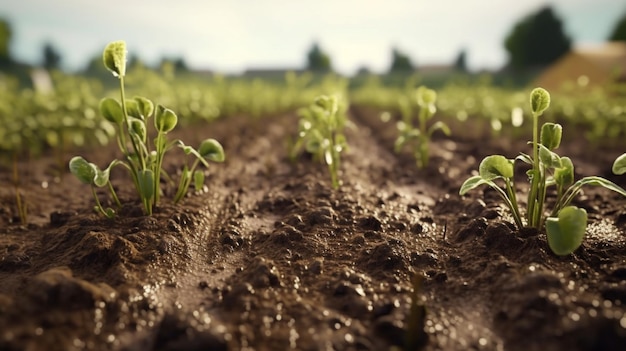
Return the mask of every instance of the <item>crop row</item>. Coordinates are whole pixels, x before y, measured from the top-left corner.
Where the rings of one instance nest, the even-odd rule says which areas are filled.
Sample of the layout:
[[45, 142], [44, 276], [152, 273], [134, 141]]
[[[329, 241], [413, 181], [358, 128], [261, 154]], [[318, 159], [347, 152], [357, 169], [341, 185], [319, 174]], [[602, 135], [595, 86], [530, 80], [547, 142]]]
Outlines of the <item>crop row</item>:
[[[496, 134], [504, 132], [517, 136], [524, 135], [530, 130], [530, 124], [523, 118], [531, 113], [527, 103], [528, 90], [497, 87], [490, 83], [490, 79], [486, 78], [474, 83], [459, 81], [450, 82], [438, 90], [438, 109], [443, 116], [458, 123], [472, 122], [472, 129], [478, 129], [477, 125], [483, 125]], [[612, 87], [589, 89], [573, 86], [566, 90], [553, 92], [554, 102], [543, 118], [549, 121], [558, 122], [585, 131], [585, 137], [592, 142], [608, 141], [618, 142], [626, 136], [626, 99], [623, 87]], [[351, 100], [353, 104], [371, 106], [381, 110], [403, 114], [405, 109], [417, 110], [417, 104], [410, 98], [418, 84], [419, 78], [410, 77], [404, 86], [386, 86], [374, 77], [357, 89], [351, 92]]]
[[[64, 152], [68, 149], [91, 144], [105, 145], [114, 140], [115, 131], [112, 124], [103, 118], [98, 111], [98, 103], [103, 96], [116, 96], [115, 89], [105, 89], [101, 82], [91, 78], [63, 74], [54, 71], [50, 76], [52, 89], [42, 88], [35, 83], [35, 88], [20, 88], [16, 78], [0, 74], [0, 154], [5, 160], [14, 154], [27, 154], [35, 157], [49, 149]], [[283, 82], [272, 82], [259, 79], [251, 80], [224, 77], [219, 75], [208, 78], [197, 78], [175, 79], [141, 67], [129, 74], [127, 81], [127, 93], [130, 98], [138, 94], [149, 96], [177, 112], [183, 126], [199, 121], [207, 121], [238, 114], [247, 115], [253, 118], [289, 111], [307, 105], [323, 91], [336, 91], [347, 88], [347, 80], [333, 76], [328, 76], [314, 82], [310, 74], [297, 75], [289, 72]]]
[[[117, 78], [119, 98], [114, 95], [99, 100], [97, 114], [90, 106], [96, 102], [92, 92], [101, 88], [85, 79], [70, 77], [60, 81], [55, 90], [34, 92], [25, 90], [15, 97], [20, 103], [14, 111], [27, 114], [25, 118], [14, 118], [7, 137], [6, 150], [12, 151], [17, 212], [23, 225], [27, 223], [27, 205], [23, 200], [16, 161], [18, 153], [24, 149], [33, 150], [29, 143], [38, 144], [40, 153], [44, 147], [64, 146], [68, 136], [75, 145], [85, 144], [84, 132], [99, 126], [97, 142], [104, 144], [113, 138], [122, 153], [121, 159], [113, 159], [104, 170], [80, 156], [72, 157], [68, 169], [82, 182], [90, 186], [96, 203], [95, 210], [109, 218], [114, 218], [123, 207], [109, 178], [115, 166], [127, 170], [146, 214], [150, 215], [162, 196], [173, 193], [164, 188], [175, 188], [174, 204], [183, 199], [192, 184], [198, 189], [204, 187], [205, 173], [199, 166], [210, 167], [209, 162], [223, 162], [227, 157], [219, 141], [211, 138], [203, 140], [197, 149], [167, 135], [182, 121], [175, 111], [166, 106], [174, 106], [185, 114], [188, 124], [198, 119], [210, 120], [223, 115], [242, 113], [257, 117], [294, 108], [311, 93], [316, 94], [309, 86], [307, 77], [287, 76], [284, 87], [273, 86], [258, 80], [249, 85], [228, 82], [220, 77], [213, 80], [211, 90], [191, 80], [182, 85], [174, 80], [160, 78], [145, 71], [133, 81], [126, 71], [126, 42], [118, 41], [108, 44], [103, 53], [103, 65]], [[521, 153], [513, 160], [501, 155], [489, 155], [480, 162], [478, 174], [466, 179], [459, 191], [460, 196], [482, 185], [490, 186], [499, 194], [511, 213], [519, 230], [528, 227], [541, 231], [544, 226], [550, 248], [558, 255], [569, 255], [581, 245], [587, 226], [587, 210], [572, 205], [572, 200], [580, 193], [583, 186], [600, 186], [626, 196], [626, 190], [606, 179], [596, 176], [587, 176], [575, 182], [573, 161], [554, 152], [560, 146], [563, 129], [561, 124], [547, 121], [539, 128], [539, 119], [551, 105], [551, 96], [544, 88], [535, 88], [530, 94], [530, 108], [532, 134], [531, 153]], [[312, 104], [299, 109], [298, 133], [289, 153], [293, 161], [302, 150], [327, 165], [333, 189], [340, 188], [341, 153], [349, 146], [343, 130], [348, 123], [348, 105], [345, 80], [326, 79], [315, 87], [331, 91], [331, 95], [318, 95]], [[396, 123], [398, 130], [395, 152], [410, 146], [420, 169], [428, 166], [430, 137], [437, 130], [449, 136], [452, 130], [445, 122], [432, 120], [438, 110], [437, 105], [447, 107], [459, 104], [458, 99], [439, 100], [438, 93], [424, 86], [413, 88], [414, 81], [408, 80], [404, 90], [395, 91], [370, 82], [354, 94], [361, 103], [398, 109], [402, 119]], [[490, 112], [490, 126], [499, 133], [505, 120], [504, 111], [510, 110], [510, 124], [516, 127], [524, 126], [524, 105], [510, 107], [523, 99], [521, 93], [508, 94], [495, 90], [490, 94], [492, 87], [483, 85], [472, 94], [483, 94], [480, 106]], [[530, 185], [527, 201], [519, 201], [514, 169], [516, 161], [531, 167], [526, 173]], [[181, 148], [185, 156], [179, 176], [173, 178], [163, 166], [166, 153], [175, 148]], [[462, 122], [475, 119], [476, 95], [462, 97], [465, 109], [457, 110], [456, 119]], [[567, 114], [567, 104], [562, 104], [554, 118], [573, 123], [592, 123], [587, 120], [575, 121], [577, 113]], [[108, 188], [114, 208], [103, 206], [95, 188]], [[612, 171], [616, 174], [626, 174], [626, 153], [615, 160]], [[556, 200], [548, 217], [546, 209], [548, 190], [555, 187]], [[128, 80], [152, 96], [131, 96]], [[603, 117], [595, 110], [586, 114], [594, 124]], [[619, 105], [612, 105], [616, 116], [623, 116]], [[4, 113], [12, 113], [7, 99]], [[525, 217], [520, 209], [526, 203]], [[12, 92], [9, 81], [4, 88]]]
[[[57, 72], [51, 74], [52, 89], [19, 88], [17, 80], [5, 75], [0, 76], [0, 157], [6, 159], [7, 155], [27, 153], [34, 157], [49, 149], [58, 150], [63, 153], [70, 148], [91, 143], [103, 145], [114, 140], [114, 127], [97, 112], [98, 101], [104, 96], [116, 96], [115, 89], [105, 89], [101, 82], [87, 77], [67, 75]], [[235, 78], [221, 76], [177, 78], [169, 74], [165, 75], [139, 66], [126, 76], [127, 95], [131, 97], [139, 94], [150, 97], [178, 113], [182, 127], [197, 121], [209, 121], [231, 115], [241, 114], [255, 118], [294, 110], [307, 105], [317, 96], [337, 92], [347, 95], [348, 79], [330, 75], [317, 80], [309, 74], [288, 73], [282, 81]], [[471, 122], [471, 128], [452, 128], [468, 131], [474, 129], [486, 129], [494, 133], [508, 133], [515, 136], [527, 133], [531, 126], [524, 119], [530, 112], [526, 104], [528, 91], [498, 87], [485, 80], [474, 83], [454, 81], [438, 89], [437, 111], [452, 126]], [[545, 115], [546, 120], [574, 126], [585, 131], [587, 139], [593, 141], [618, 141], [626, 135], [626, 99], [622, 93], [600, 89], [580, 91], [573, 88], [567, 93], [552, 92], [555, 98], [552, 107]], [[405, 115], [418, 111], [419, 107], [411, 96], [420, 81], [416, 76], [407, 77], [404, 86], [385, 86], [375, 76], [349, 93], [349, 99], [353, 105], [372, 106], [380, 110]]]

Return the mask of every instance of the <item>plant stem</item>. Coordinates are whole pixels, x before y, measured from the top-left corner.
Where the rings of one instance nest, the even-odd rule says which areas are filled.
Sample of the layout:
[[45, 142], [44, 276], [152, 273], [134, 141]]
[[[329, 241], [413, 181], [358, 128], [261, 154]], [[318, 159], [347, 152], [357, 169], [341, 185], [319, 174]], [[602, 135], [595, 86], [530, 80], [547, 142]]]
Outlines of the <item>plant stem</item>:
[[119, 208], [123, 207], [122, 206], [120, 201], [110, 181], [109, 180], [108, 185], [109, 189], [112, 196], [115, 202], [118, 207]]
[[15, 189], [16, 197], [16, 204], [20, 221], [23, 225], [27, 224], [27, 213], [26, 204], [23, 202], [20, 189], [20, 185], [18, 168], [17, 157], [17, 152], [13, 152], [13, 180]]
[[519, 229], [523, 229], [523, 224], [517, 202], [515, 190], [510, 180], [505, 178], [506, 190], [509, 196], [511, 204], [511, 209], [515, 222]]
[[156, 147], [156, 155], [157, 159], [154, 171], [155, 176], [154, 183], [154, 202], [155, 206], [159, 201], [160, 197], [160, 179], [161, 169], [165, 152], [163, 148], [163, 133], [159, 131], [157, 135], [155, 149]]
[[331, 174], [331, 181], [333, 189], [337, 189], [339, 188], [339, 184], [337, 174], [337, 161], [338, 157], [337, 153], [334, 149], [334, 145], [330, 145], [333, 146], [331, 150], [331, 156], [332, 162], [328, 164], [329, 170]]
[[99, 212], [106, 217], [109, 217], [105, 210], [103, 208], [97, 195], [95, 187], [91, 186], [92, 192], [93, 195], [97, 206], [96, 206]]
[[426, 122], [429, 117], [429, 111], [426, 110], [426, 107], [422, 106], [420, 109], [419, 122], [419, 128], [420, 132], [419, 141], [419, 145], [420, 157], [418, 163], [418, 168], [423, 168], [427, 167], [429, 159], [428, 148], [428, 133], [427, 129]]
[[532, 145], [533, 149], [533, 163], [531, 184], [531, 188], [528, 197], [527, 222], [530, 227], [539, 228], [538, 217], [540, 214], [537, 210], [538, 193], [539, 189], [540, 174], [538, 139], [538, 115], [533, 112], [533, 141]]
[[[126, 106], [125, 98], [124, 81], [122, 76], [119, 77], [120, 83], [121, 104], [124, 118], [124, 123], [127, 129], [130, 128], [129, 125], [128, 116]], [[144, 156], [142, 152], [140, 152], [139, 148], [136, 143], [136, 140], [131, 136], [130, 138], [133, 149], [139, 161], [140, 165], [139, 169], [144, 169], [146, 168]], [[132, 164], [132, 160], [127, 153], [127, 158], [129, 158], [129, 162]]]
[[199, 163], [199, 161], [197, 158], [192, 165], [191, 169], [184, 169], [183, 172], [176, 195], [175, 194], [174, 203], [176, 204], [182, 199], [187, 192], [190, 185], [193, 174]]

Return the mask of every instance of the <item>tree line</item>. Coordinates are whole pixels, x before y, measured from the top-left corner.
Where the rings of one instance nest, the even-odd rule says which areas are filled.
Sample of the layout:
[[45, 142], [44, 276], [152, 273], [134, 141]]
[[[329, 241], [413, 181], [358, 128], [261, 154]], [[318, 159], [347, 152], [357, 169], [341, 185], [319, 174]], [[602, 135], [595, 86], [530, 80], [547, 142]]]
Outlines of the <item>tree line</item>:
[[[550, 6], [546, 6], [524, 17], [515, 24], [506, 36], [503, 45], [508, 54], [507, 68], [511, 70], [520, 70], [540, 68], [548, 65], [570, 50], [571, 46], [571, 38], [565, 33], [562, 21]], [[313, 71], [329, 72], [333, 70], [332, 61], [329, 55], [316, 42], [307, 53], [305, 69]], [[11, 54], [10, 50], [12, 35], [12, 29], [10, 23], [4, 19], [0, 19], [0, 69], [17, 64]], [[397, 48], [393, 48], [391, 54], [391, 63], [388, 71], [391, 73], [412, 71], [416, 69], [416, 64], [409, 56]], [[62, 62], [62, 55], [50, 42], [43, 44], [41, 59], [39, 65], [47, 69], [60, 69]], [[612, 41], [626, 41], [626, 12], [614, 26], [607, 40]], [[158, 65], [162, 67], [166, 65], [173, 66], [177, 71], [188, 70], [187, 64], [182, 57], [163, 57]], [[467, 51], [461, 50], [452, 65], [457, 71], [466, 71]], [[101, 66], [100, 62], [101, 58], [97, 55], [88, 62], [85, 71], [95, 70]], [[136, 56], [131, 58], [130, 64], [141, 64], [141, 60]], [[365, 67], [361, 71], [368, 71]]]

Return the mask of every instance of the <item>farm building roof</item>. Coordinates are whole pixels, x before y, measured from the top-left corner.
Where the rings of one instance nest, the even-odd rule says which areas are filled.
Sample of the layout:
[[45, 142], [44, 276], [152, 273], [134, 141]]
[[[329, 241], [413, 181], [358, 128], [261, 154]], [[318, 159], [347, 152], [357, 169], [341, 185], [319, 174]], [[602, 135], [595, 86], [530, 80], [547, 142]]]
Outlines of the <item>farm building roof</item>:
[[541, 86], [547, 89], [552, 90], [561, 89], [569, 85], [575, 84], [581, 87], [603, 86], [617, 82], [626, 82], [626, 42], [609, 42], [596, 46], [580, 46], [573, 49], [543, 71], [533, 83], [537, 86]]

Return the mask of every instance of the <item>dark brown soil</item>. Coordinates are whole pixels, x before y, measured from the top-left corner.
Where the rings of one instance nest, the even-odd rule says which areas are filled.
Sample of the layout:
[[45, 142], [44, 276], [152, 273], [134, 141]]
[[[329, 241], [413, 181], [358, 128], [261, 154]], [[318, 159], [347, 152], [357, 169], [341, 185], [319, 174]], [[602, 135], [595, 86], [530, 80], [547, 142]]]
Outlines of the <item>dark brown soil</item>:
[[[112, 175], [126, 205], [119, 217], [111, 221], [94, 214], [90, 189], [59, 169], [53, 157], [21, 164], [22, 187], [29, 205], [31, 225], [16, 224], [10, 169], [2, 168], [0, 179], [0, 350], [387, 350], [404, 345], [412, 302], [425, 306], [424, 338], [415, 342], [427, 350], [625, 350], [626, 340], [626, 200], [602, 189], [588, 189], [575, 202], [589, 212], [590, 223], [584, 243], [572, 256], [558, 257], [550, 252], [544, 235], [529, 231], [518, 232], [494, 192], [482, 188], [462, 198], [457, 191], [485, 155], [499, 153], [511, 158], [528, 148], [523, 139], [508, 143], [496, 138], [470, 138], [434, 139], [430, 168], [420, 171], [409, 153], [393, 154], [395, 125], [382, 123], [374, 111], [353, 108], [351, 117], [355, 127], [347, 132], [350, 148], [343, 158], [341, 190], [332, 191], [325, 167], [303, 156], [293, 165], [286, 158], [286, 139], [295, 133], [296, 115], [285, 115], [258, 120], [236, 117], [180, 132], [186, 143], [195, 144], [205, 137], [216, 137], [226, 147], [227, 163], [211, 165], [205, 191], [191, 195], [178, 207], [165, 200], [152, 217], [143, 216], [123, 174]], [[572, 157], [578, 175], [601, 175], [624, 185], [626, 179], [610, 176], [611, 161], [625, 150], [600, 150], [584, 144], [565, 126], [562, 154]], [[114, 149], [82, 153], [89, 160], [104, 166], [115, 154]], [[423, 277], [421, 288], [414, 294], [413, 279]], [[168, 166], [172, 170], [181, 164], [178, 157]]]

